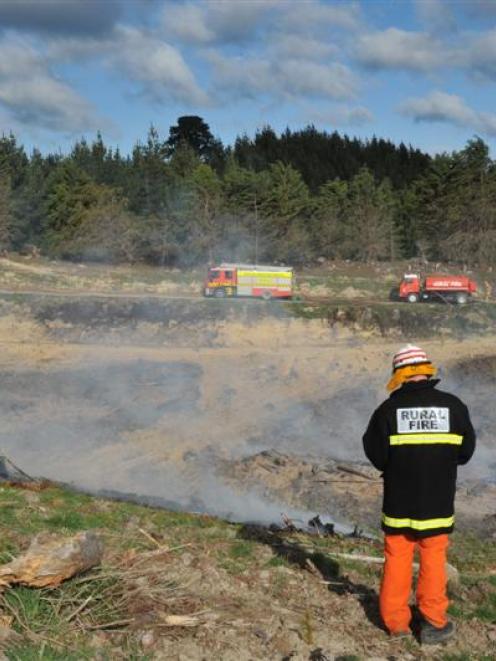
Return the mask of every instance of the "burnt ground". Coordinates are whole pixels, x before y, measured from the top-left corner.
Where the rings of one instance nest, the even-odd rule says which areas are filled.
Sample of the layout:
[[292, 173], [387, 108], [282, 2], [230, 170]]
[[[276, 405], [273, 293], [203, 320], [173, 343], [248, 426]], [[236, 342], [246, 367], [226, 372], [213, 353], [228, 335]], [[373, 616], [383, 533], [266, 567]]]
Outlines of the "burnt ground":
[[[359, 326], [357, 320], [329, 324], [329, 319], [294, 318], [291, 305], [253, 301], [83, 299], [35, 297], [3, 301], [0, 307], [0, 341], [4, 347], [0, 375], [0, 447], [27, 471], [95, 492], [118, 493], [149, 502], [163, 502], [181, 509], [215, 513], [236, 520], [277, 521], [282, 510], [289, 508], [306, 517], [318, 512], [349, 525], [377, 528], [381, 483], [364, 464], [360, 438], [374, 408], [383, 398], [391, 353], [399, 343]], [[425, 346], [442, 368], [443, 386], [460, 394], [469, 405], [481, 440], [475, 460], [461, 472], [462, 493], [471, 494], [459, 508], [459, 523], [470, 520], [481, 529], [490, 513], [491, 482], [496, 480], [494, 450], [496, 421], [492, 403], [495, 380], [493, 340], [468, 334], [462, 341], [442, 335]], [[427, 307], [415, 311], [407, 306], [399, 316], [416, 314], [423, 320]], [[445, 324], [458, 311], [445, 310]], [[352, 474], [350, 469], [366, 472], [368, 477]], [[395, 306], [384, 307], [395, 319]], [[474, 315], [475, 306], [462, 314]]]
[[[265, 451], [234, 461], [222, 461], [219, 466], [219, 473], [231, 484], [249, 491], [255, 490], [268, 500], [287, 503], [295, 508], [308, 510], [330, 516], [336, 522], [347, 522], [352, 528], [356, 526], [366, 531], [377, 530], [382, 505], [382, 481], [378, 471], [364, 463], [327, 460], [316, 457], [303, 458], [274, 451]], [[465, 481], [457, 491], [457, 530], [475, 532], [486, 538], [496, 541], [496, 484], [477, 481]]]

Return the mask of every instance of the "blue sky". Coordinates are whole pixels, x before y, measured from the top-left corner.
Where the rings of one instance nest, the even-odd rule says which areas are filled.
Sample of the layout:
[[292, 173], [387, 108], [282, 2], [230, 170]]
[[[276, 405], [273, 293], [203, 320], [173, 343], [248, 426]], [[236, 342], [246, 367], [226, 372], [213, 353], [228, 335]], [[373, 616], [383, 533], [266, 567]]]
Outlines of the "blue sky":
[[431, 153], [460, 149], [475, 133], [488, 142], [494, 157], [496, 145], [496, 0], [356, 0], [0, 0], [0, 126], [3, 132], [12, 131], [27, 148], [38, 146], [44, 151], [68, 151], [75, 140], [84, 136], [90, 141], [100, 129], [106, 143], [129, 153], [136, 140], [144, 140], [152, 123], [164, 138], [180, 114], [201, 115], [224, 144], [231, 144], [239, 133], [252, 136], [256, 129], [270, 123], [277, 131], [301, 128], [312, 122], [317, 128], [368, 138], [374, 135], [408, 143]]

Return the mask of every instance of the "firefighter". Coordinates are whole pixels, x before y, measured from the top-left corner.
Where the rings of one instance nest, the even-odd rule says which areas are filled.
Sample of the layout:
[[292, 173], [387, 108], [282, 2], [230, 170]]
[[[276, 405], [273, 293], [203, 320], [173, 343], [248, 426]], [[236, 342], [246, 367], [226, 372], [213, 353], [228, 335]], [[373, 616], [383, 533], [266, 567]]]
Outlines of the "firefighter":
[[389, 633], [396, 637], [410, 634], [411, 611], [408, 605], [411, 588], [414, 549], [419, 547], [420, 565], [416, 594], [417, 605], [421, 615], [420, 640], [422, 644], [436, 644], [451, 638], [455, 632], [454, 624], [445, 616], [449, 603], [446, 592], [447, 580], [445, 568], [449, 534], [453, 531], [457, 466], [468, 463], [475, 449], [475, 435], [467, 407], [455, 396], [437, 389], [436, 369], [423, 350], [417, 346], [407, 345], [394, 355], [392, 375], [387, 386], [392, 395], [373, 413], [363, 439], [365, 454], [374, 466], [383, 473], [384, 482], [382, 528], [385, 534], [385, 561], [379, 599], [381, 617]]

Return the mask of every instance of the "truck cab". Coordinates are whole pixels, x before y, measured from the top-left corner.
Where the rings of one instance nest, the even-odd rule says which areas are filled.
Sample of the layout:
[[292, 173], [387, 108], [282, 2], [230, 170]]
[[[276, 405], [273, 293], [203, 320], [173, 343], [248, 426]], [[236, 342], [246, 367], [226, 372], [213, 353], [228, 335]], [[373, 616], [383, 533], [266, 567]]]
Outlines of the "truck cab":
[[404, 300], [406, 300], [411, 303], [419, 302], [421, 291], [421, 280], [419, 274], [409, 273], [404, 275], [399, 287], [399, 297]]
[[223, 266], [209, 268], [206, 280], [204, 284], [204, 292], [205, 296], [214, 296], [218, 298], [222, 298], [228, 296], [233, 296], [236, 292], [236, 270], [232, 268]]

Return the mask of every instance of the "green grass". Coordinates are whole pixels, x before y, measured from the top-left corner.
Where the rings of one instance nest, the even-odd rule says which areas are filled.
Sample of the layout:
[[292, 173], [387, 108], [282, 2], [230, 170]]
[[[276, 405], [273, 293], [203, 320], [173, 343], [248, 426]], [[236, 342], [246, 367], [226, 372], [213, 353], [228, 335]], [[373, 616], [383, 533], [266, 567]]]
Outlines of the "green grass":
[[[36, 645], [34, 644], [29, 644], [7, 649], [6, 653], [6, 657], [11, 661], [81, 661], [94, 658], [95, 654], [95, 650], [85, 650], [81, 648], [75, 653], [68, 651], [59, 651], [52, 647], [45, 644]], [[105, 660], [110, 657], [103, 656]]]
[[236, 542], [229, 550], [229, 556], [234, 559], [241, 559], [248, 558], [252, 557], [255, 547], [254, 543], [247, 541], [242, 542]]
[[[82, 661], [95, 659], [95, 654], [98, 650], [98, 657], [100, 661], [113, 661], [116, 657], [113, 649], [106, 650], [101, 648], [97, 650], [94, 648], [81, 646], [74, 652], [67, 649], [63, 650], [59, 650], [45, 643], [39, 644], [26, 644], [8, 648], [5, 653], [6, 657], [10, 661]], [[150, 655], [146, 654], [135, 645], [128, 645], [125, 657], [121, 656], [118, 658], [125, 658], [129, 661], [148, 661], [154, 658]]]
[[274, 555], [271, 559], [268, 560], [265, 564], [266, 567], [289, 567], [291, 566], [289, 562], [283, 557], [278, 555]]
[[[462, 574], [459, 587], [453, 592], [449, 612], [455, 618], [469, 621], [475, 618], [484, 622], [496, 624], [496, 576], [486, 576], [480, 554], [480, 544], [478, 540], [474, 545], [474, 561], [479, 571], [478, 574]], [[494, 545], [486, 542], [488, 549], [488, 555], [492, 554]], [[465, 552], [469, 549], [466, 545]]]
[[[208, 559], [213, 569], [249, 585], [259, 581], [261, 569], [270, 573], [265, 579], [269, 596], [285, 604], [295, 598], [295, 582], [291, 575], [302, 570], [294, 562], [278, 555], [272, 555], [269, 546], [243, 537], [243, 527], [209, 517], [155, 509], [124, 502], [110, 502], [66, 489], [49, 487], [36, 494], [6, 486], [0, 489], [0, 521], [3, 531], [0, 541], [0, 560], [6, 562], [26, 549], [35, 534], [46, 530], [62, 535], [70, 535], [80, 530], [92, 528], [98, 529], [112, 558], [154, 550], [160, 545], [176, 548], [171, 556], [177, 560], [185, 552], [191, 555], [195, 564]], [[23, 640], [7, 649], [7, 658], [15, 660], [48, 659], [92, 659], [95, 654], [92, 630], [74, 629], [70, 616], [90, 596], [92, 605], [81, 616], [86, 624], [120, 621], [126, 613], [107, 595], [122, 594], [117, 575], [108, 572], [111, 565], [106, 561], [102, 568], [81, 577], [76, 577], [51, 590], [13, 586], [0, 595], [0, 613], [15, 615], [13, 627]], [[475, 619], [480, 623], [494, 623], [496, 615], [496, 577], [485, 575], [489, 562], [493, 563], [496, 551], [494, 545], [475, 537], [458, 534], [453, 541], [450, 560], [463, 571], [461, 584], [454, 595], [451, 612], [459, 620]], [[305, 538], [295, 535], [292, 542], [314, 548], [313, 563], [338, 578], [343, 575], [353, 582], [376, 588], [381, 567], [330, 556], [326, 553], [357, 553], [381, 557], [382, 542], [337, 537]], [[123, 658], [145, 659], [136, 633], [125, 628], [102, 646], [101, 659], [114, 659], [116, 646]], [[307, 645], [316, 644], [320, 621], [314, 617], [311, 605], [302, 602], [301, 616], [294, 625]], [[243, 609], [245, 599], [239, 601], [234, 597], [230, 603], [230, 609]], [[26, 630], [31, 631], [31, 640], [26, 639]], [[306, 581], [317, 580], [308, 573]], [[153, 539], [142, 534], [144, 529]]]

